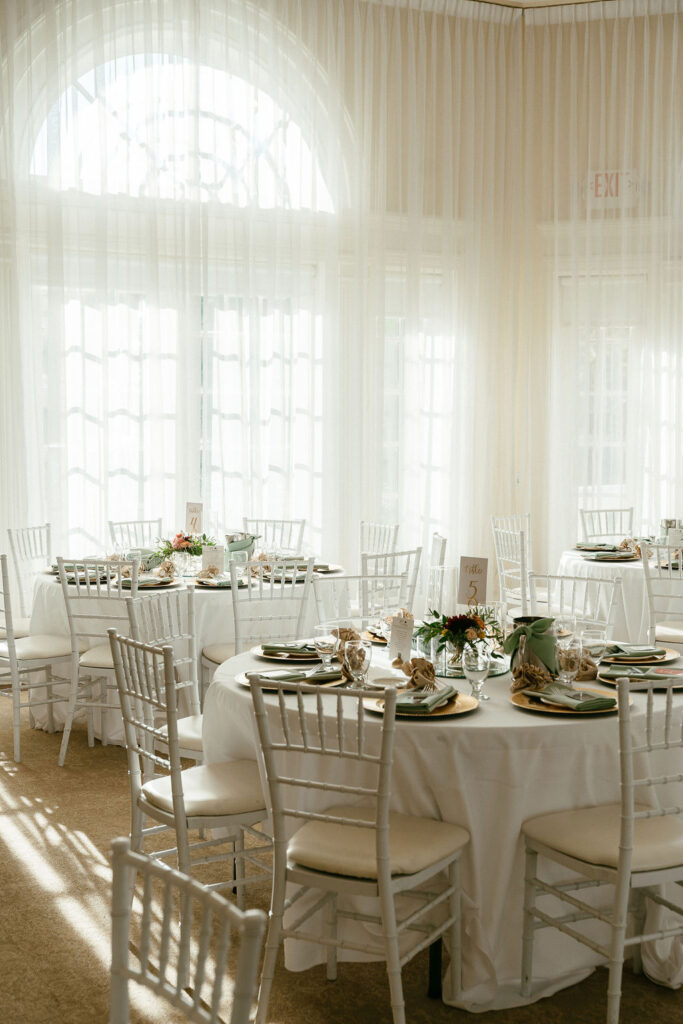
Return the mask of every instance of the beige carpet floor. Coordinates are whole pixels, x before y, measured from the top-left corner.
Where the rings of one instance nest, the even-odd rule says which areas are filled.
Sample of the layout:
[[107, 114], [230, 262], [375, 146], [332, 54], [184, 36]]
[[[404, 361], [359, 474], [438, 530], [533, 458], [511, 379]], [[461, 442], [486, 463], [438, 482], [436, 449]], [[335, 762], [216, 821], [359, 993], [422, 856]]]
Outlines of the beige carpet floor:
[[[106, 1024], [108, 1013], [110, 872], [107, 858], [111, 837], [127, 833], [129, 798], [124, 750], [113, 746], [88, 749], [84, 730], [74, 730], [65, 768], [56, 767], [60, 736], [31, 730], [26, 721], [22, 735], [23, 764], [15, 765], [11, 755], [11, 705], [0, 700], [0, 1024]], [[327, 983], [322, 966], [297, 975], [279, 968], [270, 1005], [269, 1021], [279, 1024], [388, 1024], [391, 1018], [383, 964], [341, 964], [337, 982]], [[528, 1007], [474, 1016], [426, 997], [427, 954], [419, 956], [403, 970], [409, 1024], [555, 1024], [598, 1024], [605, 1018], [606, 973], [600, 969], [582, 983]], [[683, 1024], [683, 992], [664, 989], [625, 970], [621, 1024]], [[137, 1024], [176, 1024], [181, 1018], [153, 1003], [134, 1003], [132, 1020]], [[256, 900], [266, 910], [268, 895], [265, 885], [259, 889]]]

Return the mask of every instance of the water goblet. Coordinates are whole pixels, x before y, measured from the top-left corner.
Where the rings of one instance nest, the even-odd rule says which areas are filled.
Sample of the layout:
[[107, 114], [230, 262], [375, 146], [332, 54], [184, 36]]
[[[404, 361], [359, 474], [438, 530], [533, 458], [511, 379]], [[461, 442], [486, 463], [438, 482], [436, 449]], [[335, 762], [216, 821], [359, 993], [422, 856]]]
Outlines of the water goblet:
[[555, 617], [552, 629], [556, 638], [563, 638], [576, 633], [577, 627], [577, 620], [576, 616], [570, 613], [559, 613]]
[[580, 667], [583, 649], [582, 639], [575, 635], [560, 637], [556, 640], [556, 656], [558, 671], [558, 683], [571, 689]]
[[485, 646], [466, 644], [463, 649], [461, 661], [463, 674], [470, 684], [472, 696], [479, 700], [489, 700], [489, 696], [482, 693], [482, 688], [485, 680], [488, 675], [490, 666], [490, 652]]
[[582, 632], [582, 641], [584, 653], [588, 655], [598, 664], [605, 653], [607, 644], [606, 632], [604, 628], [594, 627], [586, 627]]
[[317, 653], [320, 657], [322, 661], [324, 670], [328, 670], [331, 666], [331, 663], [339, 643], [339, 637], [333, 633], [335, 624], [331, 623], [322, 623], [315, 627], [313, 642]]
[[344, 664], [352, 679], [349, 688], [356, 689], [363, 689], [367, 683], [367, 676], [372, 656], [372, 643], [365, 639], [345, 641], [343, 653]]

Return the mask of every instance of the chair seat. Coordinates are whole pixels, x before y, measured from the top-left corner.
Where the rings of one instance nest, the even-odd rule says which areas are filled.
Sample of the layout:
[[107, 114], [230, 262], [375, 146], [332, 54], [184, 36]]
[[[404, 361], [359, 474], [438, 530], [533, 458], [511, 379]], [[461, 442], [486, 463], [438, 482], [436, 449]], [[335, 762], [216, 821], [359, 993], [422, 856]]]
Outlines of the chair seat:
[[[188, 716], [177, 720], [178, 741], [181, 748], [199, 751], [203, 751], [203, 741], [202, 737], [203, 723], [203, 715], [197, 715], [195, 716]], [[167, 725], [161, 727], [161, 732], [167, 735]]]
[[113, 662], [110, 645], [108, 643], [94, 646], [86, 650], [81, 656], [79, 660], [80, 666], [84, 668], [92, 668], [109, 669], [113, 670]]
[[[187, 816], [223, 816], [265, 809], [265, 803], [257, 762], [248, 760], [236, 761], [194, 766], [182, 771], [182, 782], [185, 806]], [[160, 809], [172, 813], [173, 809], [170, 776], [149, 780], [142, 788], [142, 792], [149, 802]]]
[[[543, 815], [530, 819], [522, 825], [522, 831], [528, 837], [550, 848], [590, 864], [601, 865], [616, 869], [619, 855], [620, 820], [621, 806], [617, 803]], [[632, 871], [653, 871], [683, 865], [683, 820], [669, 816], [635, 820], [634, 825], [634, 848], [632, 864]]]
[[[374, 829], [312, 820], [303, 825], [293, 836], [288, 845], [289, 860], [301, 866], [324, 872], [361, 878], [377, 878], [376, 847], [376, 833]], [[391, 813], [389, 817], [390, 827], [390, 862], [392, 875], [414, 874], [464, 847], [470, 839], [469, 833], [463, 827], [436, 820]], [[374, 809], [342, 805], [328, 808], [327, 813], [369, 821], [374, 820]]]
[[235, 647], [234, 643], [219, 644], [209, 645], [203, 648], [202, 653], [202, 657], [218, 665], [219, 665], [233, 657], [235, 653]]
[[663, 621], [656, 625], [656, 640], [665, 643], [674, 643], [683, 644], [683, 622], [679, 620], [677, 621]]
[[[24, 638], [28, 636], [30, 632], [30, 618], [13, 618], [13, 632], [15, 639]], [[5, 638], [7, 634], [4, 627], [0, 626], [0, 639]]]
[[[71, 642], [69, 637], [53, 635], [33, 635], [15, 640], [15, 648], [18, 661], [45, 660], [67, 656], [71, 654]], [[8, 646], [6, 642], [0, 642], [0, 658], [8, 658]]]

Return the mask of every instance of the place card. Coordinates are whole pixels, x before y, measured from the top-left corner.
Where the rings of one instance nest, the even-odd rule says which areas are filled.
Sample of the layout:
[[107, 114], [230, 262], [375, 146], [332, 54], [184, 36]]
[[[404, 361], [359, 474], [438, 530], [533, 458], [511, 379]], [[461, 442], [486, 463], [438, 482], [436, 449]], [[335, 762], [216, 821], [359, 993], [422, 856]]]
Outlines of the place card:
[[202, 569], [205, 570], [215, 567], [219, 573], [223, 573], [225, 566], [224, 562], [225, 550], [224, 545], [208, 545], [203, 547], [202, 554]]
[[461, 556], [460, 563], [458, 593], [458, 603], [471, 606], [485, 604], [486, 598], [487, 576], [488, 559], [468, 556]]
[[202, 533], [202, 523], [203, 503], [199, 502], [198, 503], [186, 502], [186, 534], [190, 535]]
[[415, 624], [413, 615], [396, 615], [391, 618], [391, 631], [389, 647], [389, 654], [392, 661], [400, 656], [403, 661], [409, 660], [411, 652], [414, 626]]

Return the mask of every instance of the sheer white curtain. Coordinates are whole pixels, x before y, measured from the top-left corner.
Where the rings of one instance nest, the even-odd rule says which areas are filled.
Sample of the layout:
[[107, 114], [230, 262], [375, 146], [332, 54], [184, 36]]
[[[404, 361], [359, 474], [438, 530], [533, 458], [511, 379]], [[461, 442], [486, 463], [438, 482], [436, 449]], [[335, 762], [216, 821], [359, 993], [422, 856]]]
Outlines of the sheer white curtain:
[[508, 436], [490, 391], [507, 351], [511, 322], [503, 303], [516, 289], [498, 241], [520, 182], [514, 168], [519, 111], [521, 13], [462, 0], [418, 3], [347, 0], [130, 0], [10, 3], [0, 11], [0, 50], [5, 56], [2, 84], [2, 189], [9, 230], [2, 344], [12, 363], [11, 399], [3, 416], [3, 439], [14, 496], [2, 507], [3, 518], [50, 518], [59, 547], [98, 549], [107, 519], [162, 516], [167, 530], [182, 526], [185, 500], [201, 498], [217, 526], [237, 525], [243, 515], [306, 516], [312, 528], [308, 541], [319, 551], [351, 561], [359, 518], [401, 520], [403, 544], [419, 544], [436, 528], [469, 549], [483, 539], [493, 476], [482, 470], [482, 458]]
[[683, 514], [682, 418], [683, 380], [683, 25], [681, 5], [667, 0], [624, 0], [525, 12], [525, 224], [527, 229], [524, 321], [528, 331], [530, 456], [526, 477], [537, 523], [546, 525], [545, 551], [550, 566], [578, 535], [577, 508], [635, 506], [635, 532], [655, 530], [661, 518]]

